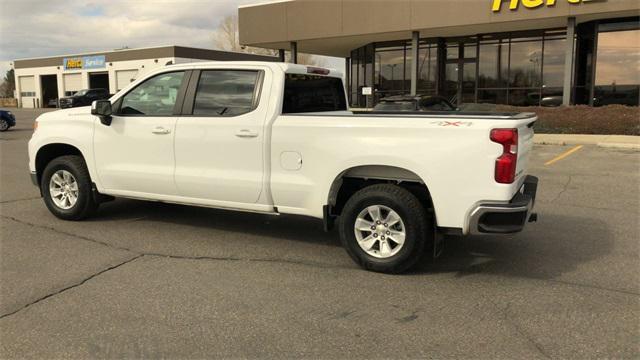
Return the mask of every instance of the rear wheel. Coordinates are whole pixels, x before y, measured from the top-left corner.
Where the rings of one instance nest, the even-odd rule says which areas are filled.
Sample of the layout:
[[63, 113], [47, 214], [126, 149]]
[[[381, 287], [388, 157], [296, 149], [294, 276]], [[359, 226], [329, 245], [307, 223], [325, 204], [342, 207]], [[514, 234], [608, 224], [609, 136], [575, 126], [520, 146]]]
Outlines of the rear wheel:
[[419, 200], [407, 190], [396, 185], [380, 184], [367, 187], [355, 193], [347, 202], [342, 213], [339, 227], [342, 244], [354, 261], [367, 270], [389, 273], [399, 273], [408, 269], [421, 259], [425, 248], [433, 242], [433, 233], [432, 224], [425, 210]]
[[41, 179], [41, 188], [45, 203], [50, 212], [59, 218], [66, 220], [81, 220], [93, 214], [98, 206], [92, 194], [92, 184], [87, 167], [82, 157], [73, 155], [59, 157], [53, 160], [46, 166]]

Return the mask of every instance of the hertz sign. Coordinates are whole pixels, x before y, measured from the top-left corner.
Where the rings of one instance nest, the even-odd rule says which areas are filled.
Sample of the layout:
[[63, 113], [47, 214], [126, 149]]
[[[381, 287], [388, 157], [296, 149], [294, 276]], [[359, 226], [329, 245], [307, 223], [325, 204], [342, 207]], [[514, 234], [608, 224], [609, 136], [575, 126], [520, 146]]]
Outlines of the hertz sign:
[[105, 67], [105, 60], [106, 60], [104, 55], [97, 56], [90, 56], [67, 58], [63, 58], [63, 65], [65, 70], [86, 69], [96, 69]]
[[607, 0], [492, 0], [492, 12], [499, 12], [501, 9], [503, 3], [509, 3], [509, 10], [517, 10], [520, 3], [526, 8], [532, 9], [537, 8], [543, 6], [551, 7], [555, 6], [557, 1], [566, 1], [571, 4], [577, 4], [593, 2], [603, 2]]

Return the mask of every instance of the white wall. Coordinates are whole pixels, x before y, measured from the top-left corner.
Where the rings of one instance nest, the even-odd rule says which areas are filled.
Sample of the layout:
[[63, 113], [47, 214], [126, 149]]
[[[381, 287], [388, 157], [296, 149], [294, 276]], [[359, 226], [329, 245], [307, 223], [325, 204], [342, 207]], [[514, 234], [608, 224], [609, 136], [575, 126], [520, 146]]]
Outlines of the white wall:
[[176, 59], [175, 57], [175, 62], [173, 63], [177, 64], [192, 63], [196, 62], [213, 61], [211, 60], [204, 60], [200, 59], [188, 58], [177, 57]]
[[[75, 70], [69, 70], [65, 71], [62, 63], [58, 66], [15, 69], [16, 87], [16, 94], [18, 101], [20, 107], [32, 107], [36, 106], [44, 107], [42, 95], [41, 82], [40, 76], [45, 75], [57, 75], [58, 97], [64, 97], [65, 91], [69, 90], [64, 88], [63, 74], [80, 73], [82, 81], [81, 88], [89, 88], [89, 73], [96, 72], [103, 72], [107, 71], [109, 75], [109, 92], [114, 94], [117, 90], [116, 83], [116, 71], [123, 70], [137, 70], [136, 78], [142, 76], [148, 72], [163, 66], [168, 62], [176, 63], [176, 59], [172, 57], [164, 58], [150, 59], [111, 62], [107, 62], [105, 69]], [[22, 76], [33, 76], [35, 85], [35, 97], [22, 98], [18, 79]], [[79, 89], [70, 89], [74, 91]]]

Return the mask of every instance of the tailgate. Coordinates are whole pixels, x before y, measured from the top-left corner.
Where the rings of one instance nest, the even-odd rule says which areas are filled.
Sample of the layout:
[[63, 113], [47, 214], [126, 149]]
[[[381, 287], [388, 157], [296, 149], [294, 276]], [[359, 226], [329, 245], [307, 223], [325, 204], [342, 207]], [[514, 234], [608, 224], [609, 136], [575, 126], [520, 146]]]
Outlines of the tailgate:
[[538, 117], [532, 117], [524, 120], [518, 125], [518, 156], [516, 166], [516, 180], [519, 184], [522, 182], [527, 172], [528, 166], [534, 143], [533, 137], [534, 133], [533, 126]]

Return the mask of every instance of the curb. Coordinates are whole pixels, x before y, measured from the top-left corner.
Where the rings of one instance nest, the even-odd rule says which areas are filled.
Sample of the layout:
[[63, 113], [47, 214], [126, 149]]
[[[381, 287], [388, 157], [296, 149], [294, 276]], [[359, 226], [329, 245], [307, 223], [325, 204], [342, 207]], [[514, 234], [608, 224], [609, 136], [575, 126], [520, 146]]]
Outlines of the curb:
[[534, 141], [534, 144], [539, 145], [556, 145], [560, 146], [573, 145], [596, 145], [597, 147], [617, 149], [637, 150], [640, 151], [640, 144], [624, 143], [607, 143], [603, 142], [599, 143], [585, 143], [557, 140], [559, 141], [550, 141], [546, 140], [544, 141]]
[[557, 140], [546, 140], [538, 141], [534, 140], [534, 144], [539, 145], [557, 145], [564, 146], [569, 144], [565, 141]]
[[597, 147], [610, 148], [627, 149], [636, 150], [640, 150], [640, 145], [638, 144], [624, 143], [597, 143]]
[[539, 145], [558, 145], [562, 146], [571, 145], [593, 145], [604, 148], [622, 149], [633, 150], [640, 150], [640, 137], [634, 136], [622, 136], [600, 135], [570, 135], [562, 136], [559, 134], [542, 134], [534, 136], [534, 144]]

